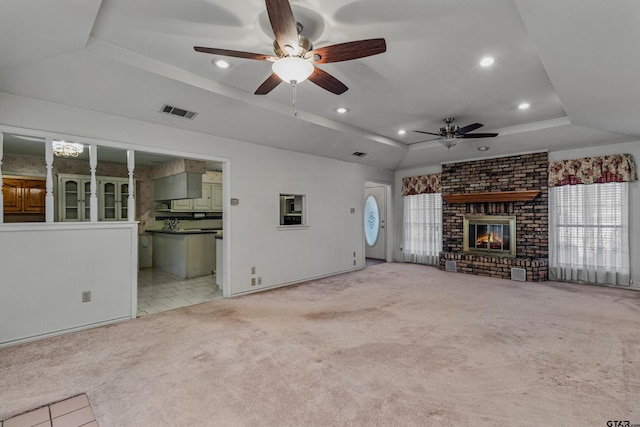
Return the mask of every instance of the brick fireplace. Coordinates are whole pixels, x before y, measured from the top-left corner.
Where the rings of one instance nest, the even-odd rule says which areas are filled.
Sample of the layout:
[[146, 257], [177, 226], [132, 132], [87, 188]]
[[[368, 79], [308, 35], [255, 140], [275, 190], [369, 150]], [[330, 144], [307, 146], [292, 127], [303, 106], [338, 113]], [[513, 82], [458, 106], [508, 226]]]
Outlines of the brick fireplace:
[[[548, 154], [544, 152], [466, 162], [445, 164], [442, 168], [443, 222], [443, 250], [440, 254], [440, 269], [448, 267], [458, 272], [505, 278], [512, 278], [512, 269], [517, 269], [518, 277], [524, 271], [527, 281], [543, 281], [548, 279]], [[486, 230], [502, 233], [500, 246], [497, 242], [497, 237], [487, 236], [487, 242], [469, 243], [469, 231], [468, 220], [482, 218], [472, 233], [485, 229], [482, 224], [487, 224]], [[504, 249], [501, 245], [506, 233], [513, 242], [514, 248]], [[514, 219], [505, 225], [505, 218]]]

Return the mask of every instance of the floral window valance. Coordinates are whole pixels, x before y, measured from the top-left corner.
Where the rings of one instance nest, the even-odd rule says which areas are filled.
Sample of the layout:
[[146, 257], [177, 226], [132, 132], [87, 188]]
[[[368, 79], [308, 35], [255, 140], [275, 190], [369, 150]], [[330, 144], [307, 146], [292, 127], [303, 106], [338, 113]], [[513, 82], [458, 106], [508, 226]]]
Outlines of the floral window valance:
[[410, 177], [406, 177], [402, 179], [402, 196], [414, 195], [428, 193], [441, 193], [441, 174], [433, 174]]
[[548, 173], [548, 187], [554, 187], [568, 185], [620, 182], [629, 182], [637, 180], [637, 176], [634, 162], [631, 154], [619, 154], [607, 156], [590, 157], [572, 160], [555, 161], [549, 162]]

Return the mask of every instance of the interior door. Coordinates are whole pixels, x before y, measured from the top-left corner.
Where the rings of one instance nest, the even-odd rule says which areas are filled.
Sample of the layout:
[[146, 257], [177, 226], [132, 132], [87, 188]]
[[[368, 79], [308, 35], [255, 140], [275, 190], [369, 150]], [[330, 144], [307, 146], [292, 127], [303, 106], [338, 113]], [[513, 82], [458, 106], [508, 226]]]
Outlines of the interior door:
[[365, 235], [365, 258], [386, 259], [386, 188], [383, 186], [365, 187], [364, 225]]

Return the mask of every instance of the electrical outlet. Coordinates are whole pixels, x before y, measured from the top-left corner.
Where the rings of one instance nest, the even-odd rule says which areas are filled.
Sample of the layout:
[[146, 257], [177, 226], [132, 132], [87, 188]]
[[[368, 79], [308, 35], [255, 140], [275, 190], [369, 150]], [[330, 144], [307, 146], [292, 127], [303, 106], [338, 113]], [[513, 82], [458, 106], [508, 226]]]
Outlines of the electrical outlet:
[[251, 274], [255, 274], [256, 273], [256, 269], [255, 266], [252, 266], [251, 269]]
[[356, 253], [354, 250], [353, 255], [354, 259], [356, 257]]
[[91, 291], [83, 291], [82, 294], [82, 301], [83, 303], [90, 302], [91, 300]]
[[355, 267], [356, 263], [356, 260], [353, 260], [353, 264]]
[[256, 278], [251, 278], [251, 286], [255, 286], [256, 284]]
[[260, 277], [258, 277], [257, 284], [260, 285], [262, 284], [262, 278]]

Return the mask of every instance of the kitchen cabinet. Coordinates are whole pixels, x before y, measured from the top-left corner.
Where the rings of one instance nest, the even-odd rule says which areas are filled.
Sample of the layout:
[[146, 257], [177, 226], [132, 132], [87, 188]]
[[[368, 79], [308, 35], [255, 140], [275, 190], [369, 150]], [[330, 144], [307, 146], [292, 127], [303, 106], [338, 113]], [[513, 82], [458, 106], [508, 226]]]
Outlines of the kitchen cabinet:
[[202, 183], [202, 197], [197, 199], [189, 199], [171, 200], [171, 212], [218, 212], [222, 211], [222, 184], [216, 183]]
[[180, 199], [178, 200], [171, 200], [171, 211], [174, 212], [192, 212], [193, 210], [193, 199]]
[[77, 175], [58, 174], [58, 192], [57, 197], [59, 221], [90, 221], [90, 180], [89, 176]]
[[97, 180], [98, 182], [98, 195], [99, 221], [126, 221], [128, 217], [129, 178], [101, 178]]
[[211, 203], [211, 207], [213, 211], [221, 212], [223, 209], [223, 197], [222, 184], [211, 184], [212, 192]]
[[45, 213], [45, 206], [46, 184], [45, 180], [11, 178], [4, 178], [2, 181], [3, 203], [3, 209], [5, 213]]
[[[90, 205], [91, 183], [90, 177], [85, 175], [65, 174], [58, 174], [58, 189], [57, 198], [59, 221], [90, 221]], [[128, 215], [129, 179], [116, 177], [96, 177], [98, 205], [98, 220], [103, 221], [127, 221]]]
[[215, 233], [153, 232], [153, 239], [152, 262], [154, 268], [167, 272], [183, 279], [199, 277], [213, 274], [216, 268], [216, 258]]

